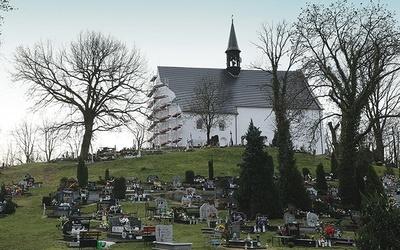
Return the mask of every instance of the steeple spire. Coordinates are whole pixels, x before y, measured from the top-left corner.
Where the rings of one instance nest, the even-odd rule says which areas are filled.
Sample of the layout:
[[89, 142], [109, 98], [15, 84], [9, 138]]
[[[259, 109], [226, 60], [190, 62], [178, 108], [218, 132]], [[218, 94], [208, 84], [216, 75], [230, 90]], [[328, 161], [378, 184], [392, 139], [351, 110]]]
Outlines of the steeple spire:
[[230, 34], [228, 43], [228, 47], [226, 51], [236, 50], [240, 52], [240, 51], [237, 40], [234, 27], [233, 20], [232, 18], [232, 20]]
[[232, 20], [230, 33], [227, 50], [225, 51], [227, 58], [227, 70], [234, 76], [238, 76], [240, 72], [240, 66], [241, 60], [240, 55], [240, 51], [237, 40], [233, 22], [233, 17], [232, 15]]

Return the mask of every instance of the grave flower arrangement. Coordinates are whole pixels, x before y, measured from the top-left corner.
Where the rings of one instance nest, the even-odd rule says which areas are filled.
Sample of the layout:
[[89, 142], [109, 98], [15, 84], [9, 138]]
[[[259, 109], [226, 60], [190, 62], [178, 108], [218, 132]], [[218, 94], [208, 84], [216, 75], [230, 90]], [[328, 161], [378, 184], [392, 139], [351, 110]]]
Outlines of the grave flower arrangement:
[[188, 220], [188, 217], [186, 213], [184, 212], [182, 212], [178, 214], [178, 219], [183, 220]]
[[216, 226], [215, 231], [220, 232], [221, 234], [221, 238], [226, 239], [224, 240], [229, 240], [231, 238], [231, 234], [229, 230], [225, 228], [225, 226], [221, 224], [220, 224]]
[[215, 211], [214, 211], [210, 213], [209, 216], [210, 219], [217, 219], [217, 215]]
[[334, 229], [331, 227], [329, 226], [326, 228], [327, 238], [333, 237], [334, 233]]
[[174, 216], [173, 211], [174, 210], [168, 210], [167, 212], [166, 210], [165, 216], [169, 217], [173, 217]]
[[222, 236], [221, 237], [226, 240], [228, 241], [231, 237], [231, 234], [229, 230], [228, 229], [224, 229], [222, 233]]

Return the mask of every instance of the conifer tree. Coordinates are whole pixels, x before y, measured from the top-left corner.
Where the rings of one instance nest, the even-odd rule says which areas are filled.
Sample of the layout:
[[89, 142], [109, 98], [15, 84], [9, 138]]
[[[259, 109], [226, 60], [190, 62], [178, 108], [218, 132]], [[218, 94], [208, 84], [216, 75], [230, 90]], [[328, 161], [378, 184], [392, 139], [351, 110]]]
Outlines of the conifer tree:
[[363, 196], [362, 203], [361, 215], [359, 219], [356, 243], [358, 249], [382, 249], [393, 250], [398, 249], [400, 242], [398, 235], [400, 228], [400, 210], [393, 207], [388, 201], [387, 197], [379, 194], [373, 194], [370, 196]]
[[208, 167], [209, 171], [208, 169], [209, 174], [208, 178], [209, 180], [213, 180], [214, 178], [214, 172], [213, 161], [212, 159], [208, 161]]
[[247, 142], [245, 150], [242, 156], [243, 161], [240, 165], [241, 169], [239, 180], [239, 187], [236, 193], [236, 197], [238, 201], [238, 208], [245, 213], [248, 218], [254, 218], [259, 213], [268, 215], [273, 218], [281, 217], [281, 206], [279, 196], [279, 192], [276, 187], [273, 180], [274, 166], [272, 158], [263, 148], [263, 143], [264, 139], [261, 135], [261, 131], [253, 125], [253, 121], [251, 121], [247, 132], [245, 136]]
[[126, 185], [126, 181], [124, 177], [120, 177], [115, 179], [114, 182], [113, 194], [115, 199], [124, 199], [125, 197], [127, 187]]
[[325, 177], [325, 172], [323, 168], [323, 164], [321, 163], [320, 162], [317, 166], [316, 175], [316, 186], [318, 190], [322, 190], [326, 192], [328, 188], [328, 186]]
[[311, 199], [306, 190], [304, 186], [303, 178], [297, 167], [296, 158], [295, 160], [293, 145], [290, 133], [289, 124], [286, 124], [286, 129], [281, 129], [278, 133], [278, 168], [280, 175], [279, 183], [280, 195], [282, 198], [282, 205], [285, 207], [292, 205], [300, 209], [307, 210], [311, 209]]
[[381, 181], [380, 180], [374, 168], [370, 165], [369, 164], [368, 170], [366, 174], [365, 187], [364, 195], [367, 196], [371, 196], [375, 194], [380, 194], [378, 195], [386, 196], [386, 194]]
[[110, 179], [110, 175], [108, 167], [105, 171], [105, 180], [106, 182]]

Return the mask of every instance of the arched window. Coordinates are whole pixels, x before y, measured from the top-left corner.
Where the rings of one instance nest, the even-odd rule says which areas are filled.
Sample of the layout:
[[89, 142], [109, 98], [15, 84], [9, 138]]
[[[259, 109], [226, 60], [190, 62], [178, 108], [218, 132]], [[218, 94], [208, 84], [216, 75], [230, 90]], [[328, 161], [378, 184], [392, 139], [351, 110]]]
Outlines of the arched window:
[[196, 122], [196, 128], [198, 129], [202, 129], [203, 127], [203, 123], [201, 119], [198, 119]]
[[219, 130], [221, 131], [225, 131], [225, 123], [223, 122], [219, 122]]

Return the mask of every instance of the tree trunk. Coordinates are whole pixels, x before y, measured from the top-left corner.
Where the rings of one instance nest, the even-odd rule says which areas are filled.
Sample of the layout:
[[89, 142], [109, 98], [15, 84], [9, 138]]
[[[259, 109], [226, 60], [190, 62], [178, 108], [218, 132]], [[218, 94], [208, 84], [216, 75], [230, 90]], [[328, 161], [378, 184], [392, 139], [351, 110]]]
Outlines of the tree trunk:
[[332, 173], [334, 178], [337, 178], [338, 176], [338, 159], [340, 158], [338, 154], [339, 154], [340, 150], [339, 149], [339, 143], [337, 137], [337, 129], [338, 129], [340, 125], [339, 123], [334, 126], [333, 127], [332, 122], [329, 122], [328, 125], [329, 128], [331, 133], [332, 138], [332, 142], [333, 150], [331, 158], [331, 173]]
[[339, 145], [337, 137], [337, 129], [338, 129], [340, 125], [339, 123], [334, 126], [333, 127], [332, 122], [329, 122], [328, 125], [330, 131], [332, 136], [333, 155], [334, 154], [336, 153], [336, 158], [338, 158], [337, 152], [338, 153], [339, 151]]
[[339, 183], [340, 195], [342, 203], [345, 207], [353, 209], [358, 209], [360, 202], [360, 196], [356, 180], [356, 165], [357, 147], [359, 143], [356, 141], [357, 135], [357, 130], [359, 126], [359, 117], [357, 112], [349, 112], [343, 113], [342, 120], [342, 127], [340, 148], [339, 173]]
[[93, 126], [94, 118], [92, 117], [88, 118], [86, 117], [84, 118], [85, 122], [85, 131], [82, 142], [81, 147], [81, 151], [80, 156], [85, 160], [89, 159], [88, 158], [91, 141], [93, 134]]
[[373, 128], [374, 133], [374, 137], [376, 145], [376, 147], [374, 150], [374, 159], [377, 165], [382, 165], [382, 164], [384, 160], [384, 147], [382, 131], [380, 128], [380, 124], [377, 124], [377, 127], [375, 124]]
[[210, 139], [211, 127], [209, 126], [207, 126], [206, 133], [206, 145], [210, 145], [211, 143]]

